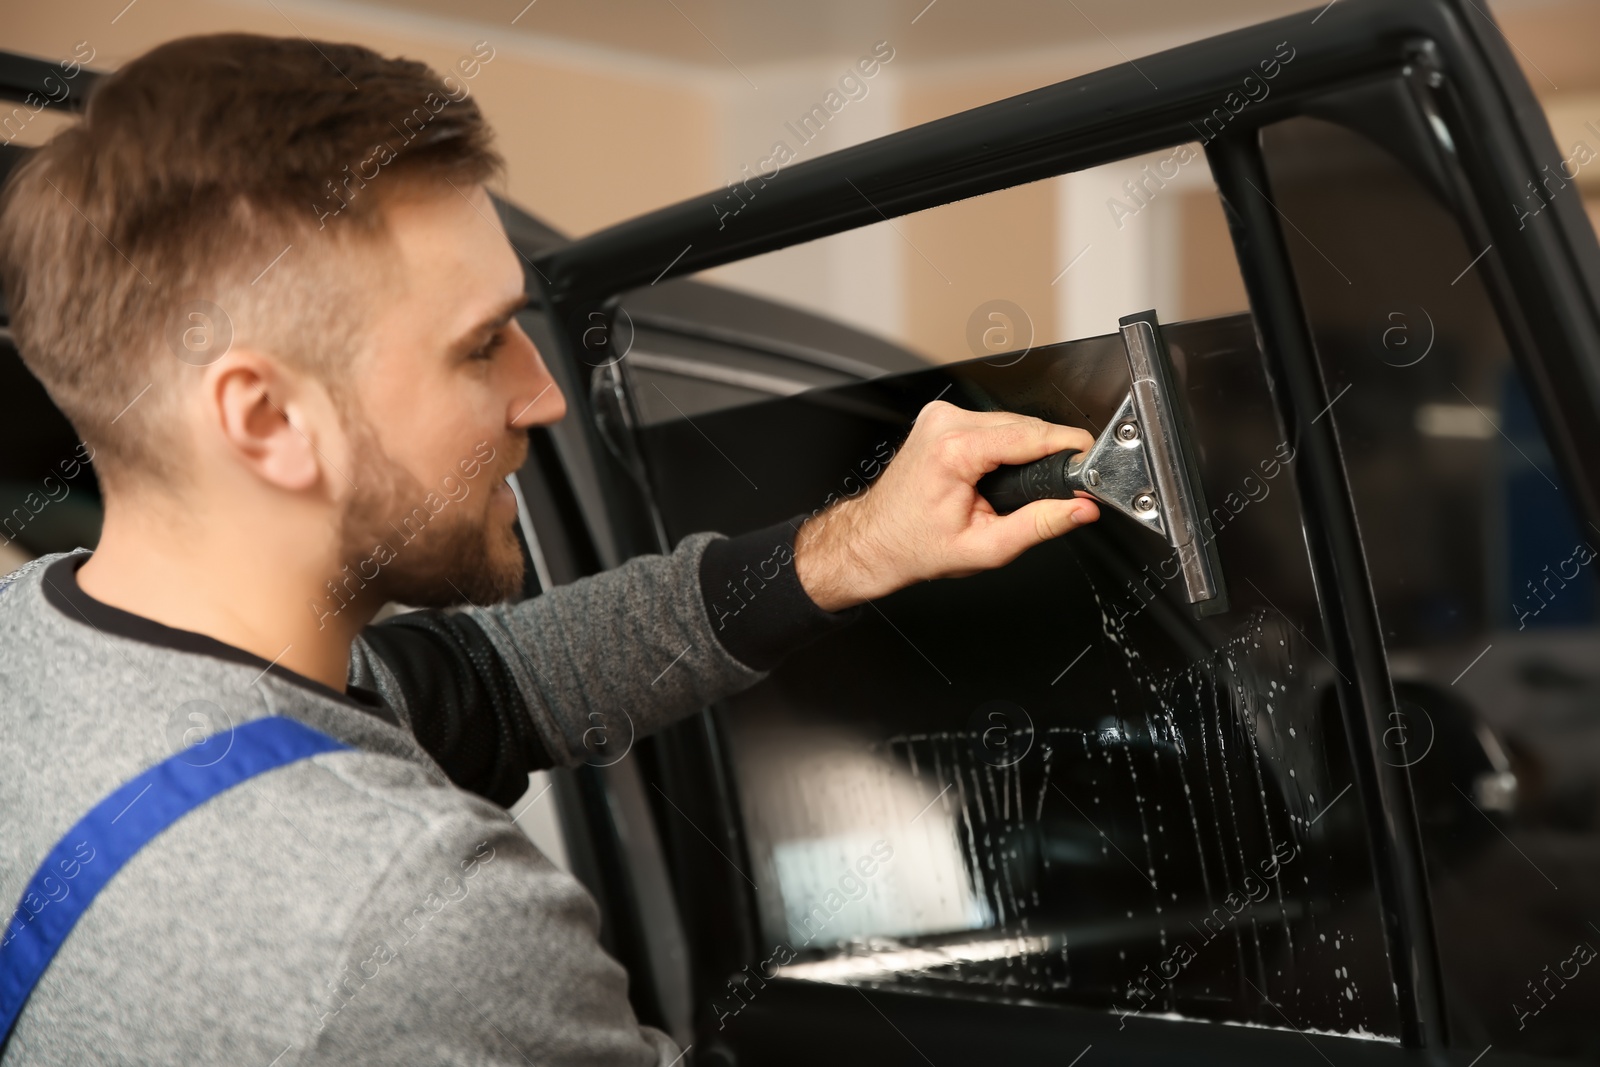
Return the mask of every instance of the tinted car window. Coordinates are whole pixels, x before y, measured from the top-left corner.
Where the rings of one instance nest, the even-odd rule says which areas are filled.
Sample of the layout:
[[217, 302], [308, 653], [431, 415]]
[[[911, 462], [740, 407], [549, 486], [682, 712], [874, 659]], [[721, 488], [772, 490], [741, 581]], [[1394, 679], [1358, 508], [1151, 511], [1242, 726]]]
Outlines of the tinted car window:
[[1384, 735], [1386, 760], [1409, 769], [1425, 849], [1453, 1045], [1594, 1057], [1600, 1050], [1590, 1008], [1599, 985], [1594, 902], [1600, 898], [1600, 638], [1595, 571], [1600, 530], [1580, 515], [1544, 436], [1487, 282], [1495, 252], [1468, 238], [1444, 204], [1400, 161], [1349, 129], [1304, 118], [1268, 130], [1265, 140], [1276, 203], [1300, 235], [1289, 243], [1325, 372], [1401, 709]]
[[[1084, 1005], [1133, 1014], [1179, 1016], [1386, 1036], [1397, 1029], [1359, 804], [1354, 803], [1320, 627], [1293, 482], [1294, 447], [1280, 432], [1248, 315], [1167, 327], [1191, 416], [1232, 609], [1198, 622], [1190, 615], [1166, 544], [1108, 509], [1100, 524], [1035, 550], [999, 572], [911, 588], [868, 607], [856, 627], [795, 654], [762, 683], [719, 708], [754, 910], [771, 965], [790, 977], [941, 993]], [[1101, 429], [1130, 384], [1118, 335], [1057, 344], [646, 427], [642, 440], [667, 530], [675, 538], [705, 527], [735, 533], [820, 508], [829, 498], [858, 492], [893, 454], [917, 409], [936, 396], [973, 408], [1003, 408]]]

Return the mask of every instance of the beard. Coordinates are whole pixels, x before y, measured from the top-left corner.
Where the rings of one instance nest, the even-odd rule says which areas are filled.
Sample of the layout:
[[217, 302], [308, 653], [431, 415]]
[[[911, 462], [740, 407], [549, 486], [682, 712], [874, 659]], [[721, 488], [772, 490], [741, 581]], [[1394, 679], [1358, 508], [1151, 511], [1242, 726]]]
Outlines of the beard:
[[528, 448], [526, 437], [515, 436], [494, 457], [510, 467], [493, 467], [485, 462], [475, 478], [464, 477], [454, 466], [443, 479], [455, 487], [452, 493], [424, 484], [383, 450], [373, 429], [356, 412], [346, 410], [344, 420], [355, 458], [351, 479], [354, 485], [340, 519], [340, 561], [350, 572], [366, 578], [377, 564], [379, 573], [367, 580], [371, 606], [393, 601], [412, 607], [433, 608], [492, 604], [522, 593], [526, 564], [511, 521], [505, 521], [493, 499], [493, 490], [520, 467]]

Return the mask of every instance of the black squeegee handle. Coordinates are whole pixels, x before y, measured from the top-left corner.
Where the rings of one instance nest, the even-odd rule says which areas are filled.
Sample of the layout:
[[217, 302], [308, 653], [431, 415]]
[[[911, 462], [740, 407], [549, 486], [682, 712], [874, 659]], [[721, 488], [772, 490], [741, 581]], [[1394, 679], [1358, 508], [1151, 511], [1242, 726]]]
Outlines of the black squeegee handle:
[[1082, 453], [1069, 449], [1024, 465], [999, 467], [980, 478], [975, 487], [999, 515], [1009, 514], [1034, 501], [1046, 499], [1070, 499], [1088, 488], [1078, 475], [1070, 472], [1071, 461]]

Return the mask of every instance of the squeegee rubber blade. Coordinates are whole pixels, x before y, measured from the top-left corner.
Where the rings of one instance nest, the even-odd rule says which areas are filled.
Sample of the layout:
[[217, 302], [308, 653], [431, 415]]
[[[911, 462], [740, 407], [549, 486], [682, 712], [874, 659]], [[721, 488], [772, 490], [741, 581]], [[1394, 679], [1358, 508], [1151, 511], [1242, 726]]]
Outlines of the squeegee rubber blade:
[[[1193, 435], [1182, 393], [1177, 388], [1177, 377], [1156, 311], [1150, 310], [1121, 318], [1118, 325], [1124, 328], [1135, 323], [1147, 323], [1153, 335], [1154, 342], [1148, 369], [1164, 408], [1178, 460], [1173, 473], [1180, 480], [1193, 514], [1187, 516], [1171, 515], [1173, 521], [1188, 523], [1193, 536], [1192, 545], [1200, 566], [1209, 576], [1214, 593], [1211, 598], [1191, 603], [1197, 618], [1227, 612], [1229, 605], [1226, 585], [1214, 538], [1206, 538], [1201, 518], [1209, 513], [1200, 473]], [[1163, 501], [1169, 510], [1183, 507], [1182, 501]]]

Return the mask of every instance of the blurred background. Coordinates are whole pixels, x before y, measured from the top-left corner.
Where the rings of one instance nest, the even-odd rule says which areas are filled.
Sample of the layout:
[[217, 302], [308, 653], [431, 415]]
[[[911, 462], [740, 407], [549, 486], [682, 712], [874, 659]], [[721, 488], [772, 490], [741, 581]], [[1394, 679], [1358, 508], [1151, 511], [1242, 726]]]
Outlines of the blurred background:
[[[92, 51], [91, 67], [111, 69], [162, 41], [189, 34], [236, 30], [360, 42], [386, 53], [418, 58], [445, 72], [485, 41], [491, 57], [468, 85], [496, 128], [510, 167], [503, 194], [559, 231], [575, 237], [730, 182], [1173, 46], [1311, 7], [1305, 0], [998, 0], [839, 0], [805, 4], [760, 0], [617, 0], [602, 4], [563, 0], [93, 0], [70, 5], [33, 5], [9, 14], [0, 48], [55, 60]], [[1245, 310], [1244, 298], [1204, 160], [1185, 165], [1146, 203], [1124, 184], [1170, 152], [913, 215], [717, 270], [706, 279], [826, 314], [942, 362], [979, 355], [968, 320], [999, 296], [1026, 313], [998, 318], [1001, 328], [980, 342], [990, 351], [1108, 332], [1130, 308], [1155, 306], [1169, 322]], [[1600, 5], [1590, 0], [1471, 0], [1498, 20], [1545, 107], [1563, 151], [1583, 142], [1600, 153]], [[47, 113], [2, 134], [23, 145], [47, 138], [57, 118]], [[1586, 168], [1577, 177], [1592, 218], [1600, 218], [1600, 168]]]

